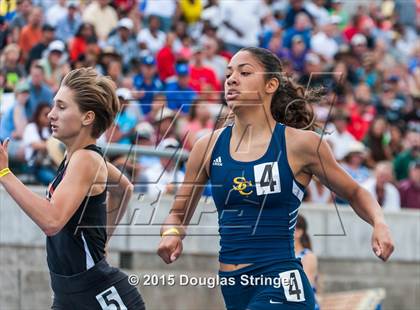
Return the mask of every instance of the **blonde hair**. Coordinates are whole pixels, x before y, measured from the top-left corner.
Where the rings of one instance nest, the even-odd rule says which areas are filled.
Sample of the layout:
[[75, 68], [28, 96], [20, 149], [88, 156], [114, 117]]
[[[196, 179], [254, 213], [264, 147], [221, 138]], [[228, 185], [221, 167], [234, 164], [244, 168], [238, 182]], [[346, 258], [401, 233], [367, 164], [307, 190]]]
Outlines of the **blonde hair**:
[[6, 58], [9, 53], [16, 53], [20, 56], [21, 49], [20, 48], [17, 44], [13, 43], [10, 43], [4, 48], [3, 52], [0, 57], [0, 64], [2, 67], [6, 65]]
[[74, 92], [74, 97], [75, 101], [78, 105], [81, 112], [86, 112], [91, 111], [95, 113], [95, 118], [92, 130], [92, 137], [97, 138], [108, 128], [112, 125], [114, 119], [120, 108], [120, 104], [117, 96], [116, 95], [114, 82], [108, 77], [99, 75], [93, 68], [89, 67], [90, 68], [81, 68], [70, 71], [62, 80], [62, 86], [66, 86]]

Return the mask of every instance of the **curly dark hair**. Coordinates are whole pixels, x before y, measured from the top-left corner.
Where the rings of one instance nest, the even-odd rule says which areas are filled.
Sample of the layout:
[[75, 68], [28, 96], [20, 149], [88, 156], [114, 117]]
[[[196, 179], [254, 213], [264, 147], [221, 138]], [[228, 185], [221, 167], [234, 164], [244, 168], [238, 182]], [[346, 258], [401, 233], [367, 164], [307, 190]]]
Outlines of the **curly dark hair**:
[[311, 104], [319, 101], [321, 96], [326, 91], [321, 87], [304, 89], [304, 87], [298, 84], [289, 76], [283, 71], [283, 67], [279, 58], [268, 49], [256, 47], [247, 47], [240, 50], [248, 52], [254, 56], [264, 67], [266, 74], [264, 75], [266, 81], [275, 78], [279, 80], [279, 86], [272, 99], [271, 106], [271, 114], [276, 121], [295, 128], [309, 130], [314, 130], [318, 127], [315, 121], [315, 115]]

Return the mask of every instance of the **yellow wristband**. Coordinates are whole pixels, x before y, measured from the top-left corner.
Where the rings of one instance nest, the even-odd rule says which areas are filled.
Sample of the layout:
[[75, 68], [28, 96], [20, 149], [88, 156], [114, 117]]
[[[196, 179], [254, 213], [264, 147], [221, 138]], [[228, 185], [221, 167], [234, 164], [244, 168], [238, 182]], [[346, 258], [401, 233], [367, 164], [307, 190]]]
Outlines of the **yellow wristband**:
[[11, 172], [9, 168], [5, 168], [1, 170], [0, 173], [0, 178], [7, 175], [7, 174], [11, 173]]
[[162, 237], [169, 235], [175, 235], [179, 236], [181, 235], [179, 230], [177, 228], [173, 227], [171, 228], [170, 228], [165, 231], [161, 234], [161, 238]]

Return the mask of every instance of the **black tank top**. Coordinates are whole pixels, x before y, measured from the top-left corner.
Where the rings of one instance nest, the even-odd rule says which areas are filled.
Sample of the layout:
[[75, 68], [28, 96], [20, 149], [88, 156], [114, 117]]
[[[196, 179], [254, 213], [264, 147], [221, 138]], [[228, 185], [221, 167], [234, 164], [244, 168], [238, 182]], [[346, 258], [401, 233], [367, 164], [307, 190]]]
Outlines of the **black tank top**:
[[[92, 267], [104, 257], [106, 240], [107, 240], [106, 227], [107, 216], [106, 215], [106, 189], [101, 193], [94, 196], [86, 196], [77, 210], [60, 232], [53, 236], [47, 237], [47, 260], [50, 271], [60, 275], [73, 275], [87, 270]], [[47, 200], [51, 198], [55, 190], [65, 175], [67, 166], [64, 159], [58, 169], [56, 177], [50, 185], [47, 191]], [[103, 156], [101, 149], [95, 145], [90, 145], [84, 148], [96, 152]]]

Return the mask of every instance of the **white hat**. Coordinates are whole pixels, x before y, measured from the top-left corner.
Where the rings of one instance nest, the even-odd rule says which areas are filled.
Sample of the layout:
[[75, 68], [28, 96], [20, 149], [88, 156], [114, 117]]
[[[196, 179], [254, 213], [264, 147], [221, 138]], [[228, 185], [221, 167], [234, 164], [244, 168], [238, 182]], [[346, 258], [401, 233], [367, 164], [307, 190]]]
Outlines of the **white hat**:
[[349, 143], [346, 153], [344, 157], [346, 157], [350, 155], [352, 153], [360, 153], [365, 154], [366, 150], [366, 148], [363, 143], [362, 143], [358, 141], [353, 141]]
[[63, 42], [59, 40], [53, 40], [49, 45], [47, 50], [49, 55], [52, 51], [58, 51], [62, 53], [66, 52], [65, 51], [65, 46], [64, 42]]
[[123, 99], [127, 101], [131, 99], [132, 99], [131, 92], [129, 89], [125, 88], [118, 88], [116, 91], [116, 93], [117, 97], [121, 97]]
[[159, 149], [176, 148], [178, 148], [180, 147], [180, 143], [174, 138], [167, 138], [163, 140], [162, 140], [159, 145], [158, 148]]
[[320, 58], [317, 54], [313, 53], [308, 53], [305, 57], [305, 62], [316, 65], [319, 65], [321, 62]]
[[133, 26], [133, 21], [129, 18], [122, 18], [122, 19], [118, 21], [117, 26], [119, 28], [123, 27], [124, 28], [129, 29], [127, 30], [132, 30], [134, 25]]
[[158, 112], [155, 116], [154, 120], [155, 122], [159, 122], [167, 118], [173, 118], [175, 116], [175, 112], [170, 109], [166, 107], [165, 106], [162, 110], [158, 111]]
[[139, 138], [151, 139], [155, 131], [152, 125], [148, 122], [140, 122], [135, 128], [135, 130]]
[[352, 37], [351, 42], [352, 45], [361, 45], [361, 44], [365, 45], [367, 44], [367, 40], [365, 36], [363, 34], [357, 33]]
[[331, 15], [329, 18], [329, 23], [332, 24], [340, 24], [342, 20], [341, 16], [337, 15]]

